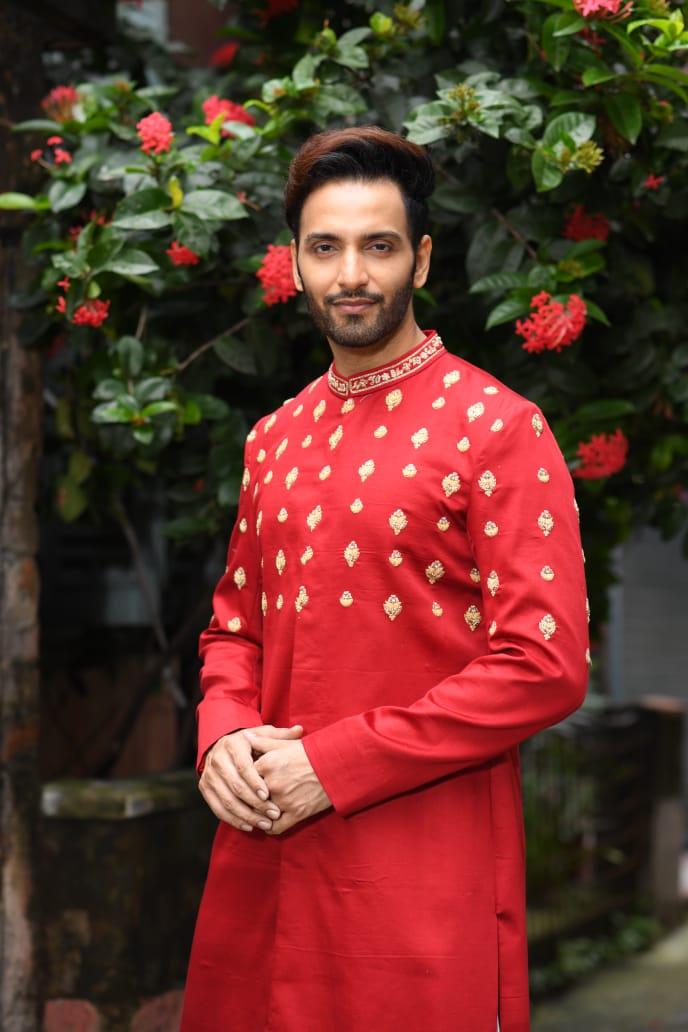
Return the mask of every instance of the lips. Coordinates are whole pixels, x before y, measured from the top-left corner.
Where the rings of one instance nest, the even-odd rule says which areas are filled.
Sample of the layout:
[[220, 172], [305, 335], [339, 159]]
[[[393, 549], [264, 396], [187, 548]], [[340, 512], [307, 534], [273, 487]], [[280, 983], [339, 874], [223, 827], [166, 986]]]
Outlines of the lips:
[[333, 303], [335, 307], [344, 314], [357, 315], [362, 314], [372, 307], [375, 302], [362, 299], [344, 299]]

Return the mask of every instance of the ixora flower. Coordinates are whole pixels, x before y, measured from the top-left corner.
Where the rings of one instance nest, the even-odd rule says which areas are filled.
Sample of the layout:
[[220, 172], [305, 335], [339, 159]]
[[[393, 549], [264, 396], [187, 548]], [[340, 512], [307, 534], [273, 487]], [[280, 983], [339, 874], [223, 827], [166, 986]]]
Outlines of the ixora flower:
[[587, 308], [584, 301], [576, 294], [570, 295], [566, 305], [552, 298], [549, 293], [543, 291], [531, 298], [531, 308], [535, 309], [528, 318], [516, 321], [516, 333], [525, 339], [523, 347], [526, 351], [537, 353], [547, 350], [560, 351], [562, 347], [572, 344], [580, 335], [585, 325]]
[[[213, 94], [203, 102], [202, 107], [207, 125], [212, 124], [220, 115], [224, 115], [225, 121], [236, 121], [251, 126], [255, 126], [255, 119], [243, 106], [232, 101]], [[225, 137], [233, 137], [232, 133], [223, 129], [221, 134]]]
[[51, 150], [46, 150], [39, 148], [32, 150], [29, 157], [33, 161], [40, 162], [45, 167], [50, 167], [51, 160], [55, 165], [71, 163], [72, 159], [71, 155], [62, 145], [64, 141], [61, 136], [51, 136], [46, 140], [46, 145]]
[[194, 251], [174, 240], [166, 252], [172, 263], [177, 266], [195, 265], [199, 263], [199, 257]]
[[588, 239], [596, 239], [606, 242], [610, 231], [610, 225], [605, 215], [601, 213], [591, 214], [586, 212], [583, 204], [575, 204], [568, 213], [564, 233], [565, 237], [574, 241], [582, 241]]
[[615, 20], [620, 20], [630, 16], [632, 9], [632, 3], [628, 0], [624, 4], [623, 0], [573, 0], [574, 8], [578, 14], [585, 18]]
[[593, 435], [588, 442], [580, 442], [577, 451], [577, 455], [582, 463], [573, 471], [573, 476], [583, 479], [597, 479], [609, 476], [621, 470], [625, 464], [628, 451], [628, 440], [619, 427], [612, 435], [601, 434]]
[[76, 309], [72, 317], [72, 323], [76, 325], [89, 325], [95, 327], [99, 327], [108, 317], [110, 304], [110, 300], [93, 299], [85, 302]]
[[235, 41], [229, 41], [214, 50], [209, 59], [209, 65], [212, 67], [225, 67], [232, 62], [239, 48], [239, 43]]
[[285, 245], [276, 245], [270, 244], [261, 266], [256, 274], [264, 289], [264, 302], [268, 306], [287, 301], [297, 293], [292, 274], [292, 264], [290, 248]]
[[642, 184], [643, 188], [650, 190], [657, 191], [664, 181], [664, 176], [657, 176], [652, 173], [650, 173]]
[[158, 154], [169, 151], [173, 135], [171, 122], [158, 112], [154, 112], [138, 121], [136, 128], [142, 142], [141, 149], [146, 154]]
[[81, 96], [73, 85], [57, 85], [49, 93], [40, 103], [47, 116], [58, 122], [64, 122], [75, 118], [75, 106], [81, 101]]

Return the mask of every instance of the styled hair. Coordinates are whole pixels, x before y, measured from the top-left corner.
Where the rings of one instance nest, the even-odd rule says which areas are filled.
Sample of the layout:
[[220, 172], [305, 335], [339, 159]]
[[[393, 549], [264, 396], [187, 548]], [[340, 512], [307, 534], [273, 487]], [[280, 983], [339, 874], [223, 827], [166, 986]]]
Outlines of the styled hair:
[[305, 142], [291, 162], [284, 194], [284, 207], [286, 220], [298, 244], [301, 213], [305, 202], [312, 191], [328, 182], [350, 180], [365, 182], [387, 179], [397, 183], [403, 198], [407, 215], [409, 235], [414, 252], [427, 229], [428, 219], [427, 200], [434, 188], [435, 177], [432, 163], [425, 149], [394, 133], [374, 125], [334, 130], [327, 130], [314, 135]]

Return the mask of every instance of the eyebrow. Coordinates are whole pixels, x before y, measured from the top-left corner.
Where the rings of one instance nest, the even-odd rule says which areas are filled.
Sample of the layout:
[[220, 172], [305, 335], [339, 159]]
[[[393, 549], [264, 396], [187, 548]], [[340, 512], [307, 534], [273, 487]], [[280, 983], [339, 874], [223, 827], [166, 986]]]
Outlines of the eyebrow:
[[[395, 230], [387, 229], [383, 229], [375, 232], [364, 233], [359, 239], [364, 241], [368, 241], [383, 238], [389, 238], [398, 241], [403, 241], [402, 235]], [[304, 242], [323, 241], [338, 241], [342, 239], [340, 235], [335, 233], [314, 231], [305, 235]]]

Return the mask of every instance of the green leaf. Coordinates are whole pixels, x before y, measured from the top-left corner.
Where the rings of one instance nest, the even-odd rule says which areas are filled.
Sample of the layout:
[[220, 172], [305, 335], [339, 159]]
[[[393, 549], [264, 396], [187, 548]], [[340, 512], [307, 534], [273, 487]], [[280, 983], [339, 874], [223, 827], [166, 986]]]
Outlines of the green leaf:
[[50, 119], [43, 119], [38, 118], [23, 121], [15, 124], [12, 128], [13, 132], [37, 131], [41, 131], [52, 134], [62, 134], [63, 127], [62, 124]]
[[155, 261], [144, 251], [131, 248], [120, 253], [101, 266], [102, 270], [113, 272], [125, 277], [144, 276], [156, 271], [160, 268]]
[[138, 411], [136, 407], [128, 404], [123, 404], [119, 401], [112, 401], [110, 402], [105, 402], [95, 407], [91, 414], [92, 421], [99, 424], [118, 423], [131, 423], [134, 417], [138, 415]]
[[340, 83], [332, 86], [328, 85], [321, 87], [312, 105], [313, 118], [321, 125], [325, 125], [332, 116], [348, 116], [366, 111], [368, 106], [361, 94], [352, 87], [344, 83]]
[[595, 130], [596, 122], [594, 116], [579, 112], [570, 111], [557, 116], [548, 123], [543, 135], [543, 146], [553, 148], [564, 135], [571, 137], [576, 147], [590, 140]]
[[566, 34], [562, 34], [558, 31], [561, 18], [560, 14], [554, 13], [545, 20], [542, 32], [542, 47], [549, 62], [557, 72], [565, 65], [572, 43]]
[[164, 413], [177, 412], [178, 406], [176, 402], [167, 400], [163, 400], [150, 403], [141, 410], [141, 416], [147, 419]]
[[126, 387], [122, 380], [108, 377], [98, 382], [93, 391], [93, 397], [98, 400], [111, 401], [125, 393]]
[[528, 286], [528, 278], [527, 274], [519, 272], [499, 272], [484, 276], [470, 287], [469, 293], [474, 294], [497, 290], [504, 291], [512, 288]]
[[604, 96], [604, 108], [613, 124], [620, 134], [631, 143], [635, 143], [642, 129], [642, 111], [640, 103], [636, 96], [627, 92], [613, 94]]
[[615, 73], [605, 66], [592, 65], [586, 68], [582, 75], [583, 84], [587, 87], [591, 87], [598, 84], [612, 80], [616, 77]]
[[152, 443], [155, 435], [155, 428], [152, 424], [136, 425], [132, 430], [132, 435], [137, 442], [144, 445], [148, 445]]
[[585, 297], [586, 312], [589, 317], [607, 326], [611, 325], [610, 321], [602, 309], [595, 303], [586, 298]]
[[184, 403], [183, 414], [183, 422], [187, 425], [196, 425], [200, 423], [202, 419], [202, 414], [201, 409], [197, 402], [193, 399], [189, 399]]
[[485, 325], [486, 330], [513, 320], [526, 313], [529, 309], [528, 303], [519, 299], [511, 298], [507, 298], [495, 307], [490, 313]]
[[68, 478], [76, 484], [80, 484], [87, 480], [93, 468], [93, 461], [83, 450], [76, 450], [70, 456], [68, 466]]
[[0, 193], [0, 209], [5, 210], [38, 210], [36, 198], [26, 194], [15, 192]]
[[688, 124], [684, 119], [662, 127], [657, 136], [656, 141], [657, 145], [684, 152], [688, 151]]
[[121, 229], [132, 229], [136, 230], [160, 228], [170, 224], [171, 219], [166, 210], [172, 205], [168, 193], [157, 187], [146, 187], [126, 197], [116, 205], [112, 226]]
[[635, 413], [636, 409], [633, 403], [624, 399], [604, 399], [586, 403], [577, 409], [573, 417], [577, 422], [598, 423], [614, 420]]
[[563, 180], [563, 174], [558, 166], [546, 158], [542, 151], [538, 149], [534, 151], [531, 161], [531, 168], [533, 177], [538, 191], [542, 192], [556, 188]]
[[141, 405], [154, 401], [161, 401], [170, 391], [170, 381], [162, 376], [146, 378], [134, 385], [134, 393], [137, 400]]
[[68, 523], [74, 522], [85, 510], [88, 504], [88, 497], [82, 487], [68, 476], [59, 477], [57, 484], [56, 505], [58, 513], [63, 520]]
[[85, 182], [77, 183], [72, 183], [67, 180], [55, 180], [51, 185], [48, 191], [48, 198], [51, 209], [55, 212], [59, 212], [67, 210], [76, 206], [82, 199], [86, 193], [87, 185]]
[[206, 189], [208, 190], [198, 190], [185, 194], [180, 210], [184, 213], [193, 215], [204, 221], [214, 221], [237, 220], [247, 217], [247, 212], [243, 204], [234, 195], [218, 190]]
[[440, 45], [444, 37], [446, 29], [446, 5], [445, 0], [426, 0], [424, 9], [425, 23], [425, 29], [431, 42], [436, 46]]
[[143, 367], [144, 361], [144, 350], [141, 341], [137, 338], [133, 336], [123, 336], [116, 342], [115, 347], [119, 362], [122, 368], [123, 375], [127, 377], [137, 377], [140, 373]]
[[218, 358], [235, 371], [248, 374], [257, 374], [257, 367], [253, 350], [243, 342], [235, 337], [225, 335], [213, 345], [213, 349]]

